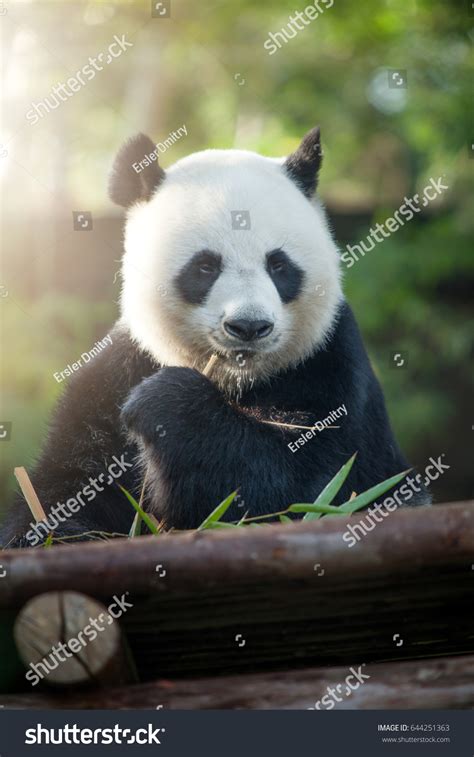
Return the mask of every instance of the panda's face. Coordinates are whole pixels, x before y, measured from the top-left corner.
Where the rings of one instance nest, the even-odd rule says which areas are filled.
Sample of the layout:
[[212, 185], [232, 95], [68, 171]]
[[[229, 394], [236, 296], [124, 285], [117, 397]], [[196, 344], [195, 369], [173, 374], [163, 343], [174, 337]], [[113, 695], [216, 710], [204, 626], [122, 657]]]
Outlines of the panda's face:
[[341, 296], [337, 253], [320, 206], [310, 201], [284, 171], [280, 160], [273, 160], [251, 153], [229, 150], [198, 153], [182, 160], [166, 171], [166, 177], [150, 200], [133, 206], [128, 216], [123, 270], [122, 317], [138, 342], [162, 364], [202, 367], [212, 354], [217, 354], [221, 381], [244, 374], [247, 379], [264, 377], [309, 355], [328, 336]]
[[218, 354], [231, 356], [244, 350], [249, 358], [275, 351], [291, 327], [290, 311], [284, 306], [297, 298], [301, 291], [304, 275], [302, 270], [282, 248], [265, 252], [262, 245], [257, 249], [257, 240], [253, 239], [253, 252], [243, 240], [225, 244], [221, 241], [217, 252], [207, 249], [194, 253], [178, 274], [174, 283], [178, 295], [186, 304], [195, 306], [192, 317], [201, 334], [206, 334], [206, 340]]

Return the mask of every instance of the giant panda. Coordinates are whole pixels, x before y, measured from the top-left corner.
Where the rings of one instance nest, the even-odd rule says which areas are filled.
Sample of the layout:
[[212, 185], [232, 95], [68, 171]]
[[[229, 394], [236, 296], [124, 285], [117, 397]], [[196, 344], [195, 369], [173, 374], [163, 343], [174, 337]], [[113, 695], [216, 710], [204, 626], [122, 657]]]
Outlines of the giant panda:
[[[336, 501], [345, 501], [353, 491], [360, 492], [408, 467], [392, 433], [381, 389], [372, 369], [353, 314], [343, 295], [338, 252], [320, 201], [314, 197], [322, 158], [319, 128], [306, 134], [296, 152], [280, 160], [241, 150], [205, 150], [181, 159], [165, 171], [158, 163], [154, 142], [140, 133], [119, 150], [110, 176], [110, 199], [127, 209], [125, 233], [120, 317], [111, 333], [112, 344], [71, 377], [54, 415], [44, 447], [31, 480], [44, 507], [70, 502], [114, 460], [126, 460], [119, 483], [137, 498], [146, 477], [144, 506], [170, 529], [195, 529], [221, 500], [238, 488], [239, 494], [226, 516], [228, 520], [276, 512], [295, 502], [311, 502], [354, 452], [358, 458]], [[92, 538], [96, 533], [128, 534], [135, 513], [121, 489], [102, 475], [89, 501], [82, 498], [74, 516], [60, 518], [56, 509], [55, 537]], [[31, 516], [19, 500], [1, 539], [6, 546], [28, 546], [35, 540], [25, 538]], [[313, 427], [317, 421], [321, 430], [308, 437], [297, 426]], [[410, 503], [428, 501], [423, 487]], [[212, 355], [214, 364], [211, 375], [203, 375]]]

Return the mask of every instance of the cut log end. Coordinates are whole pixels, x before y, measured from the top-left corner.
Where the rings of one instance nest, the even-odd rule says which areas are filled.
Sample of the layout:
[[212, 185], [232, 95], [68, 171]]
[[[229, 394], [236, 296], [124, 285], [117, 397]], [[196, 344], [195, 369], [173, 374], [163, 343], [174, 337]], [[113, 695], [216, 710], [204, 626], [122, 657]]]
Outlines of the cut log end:
[[28, 602], [21, 610], [15, 622], [14, 637], [19, 654], [26, 667], [42, 680], [51, 684], [64, 685], [106, 682], [110, 684], [128, 681], [132, 679], [126, 658], [119, 625], [104, 606], [96, 600], [77, 592], [66, 591], [40, 594]]

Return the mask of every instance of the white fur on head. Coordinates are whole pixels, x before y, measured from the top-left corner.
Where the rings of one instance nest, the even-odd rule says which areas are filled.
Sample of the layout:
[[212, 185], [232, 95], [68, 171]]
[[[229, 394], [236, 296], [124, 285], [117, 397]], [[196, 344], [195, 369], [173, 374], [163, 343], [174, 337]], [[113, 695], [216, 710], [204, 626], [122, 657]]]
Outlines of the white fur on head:
[[[223, 385], [243, 380], [262, 379], [304, 359], [321, 346], [330, 332], [342, 294], [337, 251], [320, 202], [308, 200], [285, 172], [282, 160], [270, 159], [251, 152], [232, 150], [207, 150], [184, 158], [167, 170], [165, 178], [149, 201], [136, 203], [128, 212], [123, 263], [122, 320], [129, 328], [134, 339], [161, 364], [202, 367], [213, 352], [219, 355], [217, 379]], [[222, 272], [202, 305], [190, 305], [183, 301], [175, 285], [175, 279], [194, 254], [202, 250], [210, 250], [222, 256]], [[280, 248], [304, 271], [302, 291], [294, 301], [284, 305], [265, 267], [266, 254]], [[230, 317], [269, 318], [274, 324], [273, 332], [248, 353], [231, 345], [222, 328], [223, 319]], [[248, 230], [232, 229], [231, 211], [249, 211], [251, 226]]]

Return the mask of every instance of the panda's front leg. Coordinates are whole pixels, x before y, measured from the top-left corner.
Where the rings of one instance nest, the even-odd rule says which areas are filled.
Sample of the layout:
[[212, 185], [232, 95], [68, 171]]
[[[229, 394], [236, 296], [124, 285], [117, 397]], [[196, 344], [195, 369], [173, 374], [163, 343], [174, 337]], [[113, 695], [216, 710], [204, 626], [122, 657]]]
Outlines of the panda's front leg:
[[253, 515], [273, 512], [288, 504], [297, 491], [297, 473], [289, 463], [287, 441], [281, 431], [250, 418], [231, 405], [212, 382], [196, 370], [178, 367], [167, 367], [146, 379], [133, 389], [122, 410], [123, 423], [142, 449], [148, 472], [149, 509], [156, 511], [169, 527], [181, 529], [196, 528], [220, 501], [240, 486], [240, 498], [228, 512], [228, 519], [238, 519], [246, 509]]

